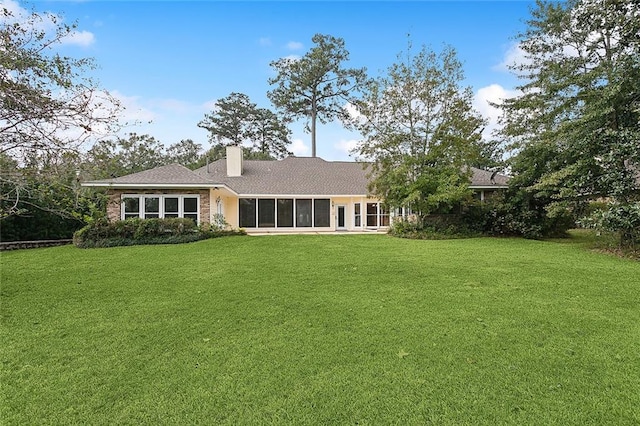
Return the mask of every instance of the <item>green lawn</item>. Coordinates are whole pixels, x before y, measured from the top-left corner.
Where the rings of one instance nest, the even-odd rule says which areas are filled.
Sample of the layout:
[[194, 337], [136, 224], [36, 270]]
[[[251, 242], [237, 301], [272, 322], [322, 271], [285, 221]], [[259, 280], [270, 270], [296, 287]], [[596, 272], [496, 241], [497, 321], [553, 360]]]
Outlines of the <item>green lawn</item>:
[[222, 238], [175, 246], [147, 246], [82, 250], [72, 246], [2, 253], [1, 260], [0, 423], [5, 424], [389, 424], [522, 424], [619, 425], [640, 423], [640, 263], [586, 251], [580, 244], [487, 238], [437, 241], [402, 240], [380, 235], [348, 236], [282, 236]]

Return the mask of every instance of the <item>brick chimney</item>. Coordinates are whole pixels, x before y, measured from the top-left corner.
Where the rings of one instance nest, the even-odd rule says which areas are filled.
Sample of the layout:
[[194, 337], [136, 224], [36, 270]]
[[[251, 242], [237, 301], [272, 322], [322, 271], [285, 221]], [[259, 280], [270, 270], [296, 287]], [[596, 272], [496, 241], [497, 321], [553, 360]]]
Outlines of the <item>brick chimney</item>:
[[237, 177], [242, 175], [243, 171], [243, 152], [241, 146], [226, 146], [226, 158], [227, 176], [232, 177]]

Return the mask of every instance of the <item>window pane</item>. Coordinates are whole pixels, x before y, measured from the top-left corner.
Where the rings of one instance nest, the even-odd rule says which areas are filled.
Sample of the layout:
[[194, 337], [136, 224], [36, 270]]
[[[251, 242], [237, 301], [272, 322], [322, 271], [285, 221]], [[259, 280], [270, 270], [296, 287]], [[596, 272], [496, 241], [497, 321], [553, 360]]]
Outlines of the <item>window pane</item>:
[[367, 209], [366, 226], [371, 227], [376, 227], [377, 225], [377, 220], [378, 212], [377, 203], [367, 203], [366, 208]]
[[340, 228], [344, 228], [345, 226], [345, 207], [343, 206], [338, 206], [337, 209], [337, 227]]
[[239, 226], [245, 228], [251, 228], [256, 227], [256, 198], [239, 198]]
[[330, 227], [330, 199], [315, 199], [314, 202], [314, 227]]
[[135, 216], [138, 216], [139, 212], [139, 205], [140, 207], [139, 198], [137, 197], [135, 198], [124, 198], [123, 202], [124, 204], [124, 208], [125, 216], [127, 216], [127, 214], [135, 214]]
[[184, 214], [184, 218], [191, 219], [195, 222], [197, 223], [197, 214]]
[[275, 199], [258, 199], [258, 227], [275, 227]]
[[197, 213], [198, 209], [198, 201], [197, 197], [185, 197], [183, 200], [184, 213]]
[[354, 223], [355, 227], [360, 227], [361, 225], [361, 207], [360, 203], [355, 203], [354, 206]]
[[312, 199], [297, 199], [296, 202], [296, 227], [311, 227], [312, 222], [311, 221], [312, 203]]
[[387, 207], [381, 203], [380, 208], [380, 218], [379, 225], [382, 226], [389, 226], [389, 211]]
[[160, 209], [160, 197], [145, 197], [144, 202], [144, 213], [145, 213], [144, 217], [148, 219], [149, 218], [158, 218]]
[[[178, 210], [178, 199], [176, 196], [175, 198], [171, 197], [172, 198], [164, 198], [164, 207], [165, 217], [175, 217], [177, 216]], [[168, 213], [175, 213], [177, 215], [176, 216], [169, 215]]]
[[293, 227], [293, 199], [277, 199], [277, 227]]
[[159, 213], [160, 199], [157, 197], [145, 197], [145, 213]]

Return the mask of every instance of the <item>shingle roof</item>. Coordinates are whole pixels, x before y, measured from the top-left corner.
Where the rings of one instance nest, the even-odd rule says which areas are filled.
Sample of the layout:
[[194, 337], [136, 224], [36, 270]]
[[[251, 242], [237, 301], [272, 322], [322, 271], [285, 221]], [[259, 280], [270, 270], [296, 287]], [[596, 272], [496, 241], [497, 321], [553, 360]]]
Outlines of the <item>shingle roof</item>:
[[187, 185], [192, 184], [196, 186], [203, 185], [207, 185], [210, 183], [207, 179], [200, 176], [184, 166], [177, 164], [172, 164], [116, 178], [86, 182], [86, 184], [99, 184], [101, 183], [115, 186], [126, 185], [138, 185], [142, 184], [149, 185], [153, 184], [162, 185]]
[[[183, 186], [203, 187], [226, 186], [238, 194], [245, 195], [368, 195], [368, 184], [366, 164], [353, 162], [329, 162], [320, 158], [298, 157], [290, 157], [277, 161], [258, 161], [244, 160], [242, 177], [227, 177], [225, 158], [193, 171], [178, 164], [174, 164], [112, 179], [84, 182], [84, 186], [103, 186], [122, 187], [151, 186], [159, 188], [166, 186]], [[509, 178], [495, 173], [492, 183], [492, 172], [473, 168], [471, 187], [501, 187], [506, 185]]]
[[367, 194], [367, 179], [363, 164], [351, 162], [329, 162], [319, 158], [289, 157], [279, 161], [244, 161], [243, 176], [235, 177], [227, 177], [225, 160], [219, 160], [208, 165], [209, 173], [206, 166], [195, 171], [200, 176], [207, 177], [210, 181], [228, 186], [239, 194], [263, 194], [282, 195], [286, 194], [315, 195], [356, 195]]
[[497, 186], [499, 187], [508, 185], [509, 177], [504, 175], [472, 167], [471, 169], [472, 171], [471, 182], [470, 186], [473, 187]]

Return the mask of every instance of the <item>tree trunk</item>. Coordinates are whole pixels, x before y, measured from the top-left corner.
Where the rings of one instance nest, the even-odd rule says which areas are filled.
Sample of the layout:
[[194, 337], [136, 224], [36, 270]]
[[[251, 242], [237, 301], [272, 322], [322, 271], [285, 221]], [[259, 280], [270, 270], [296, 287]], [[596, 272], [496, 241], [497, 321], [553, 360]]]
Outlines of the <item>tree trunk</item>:
[[312, 153], [312, 157], [316, 158], [316, 124], [317, 106], [317, 102], [315, 98], [312, 100], [311, 111], [311, 135]]

